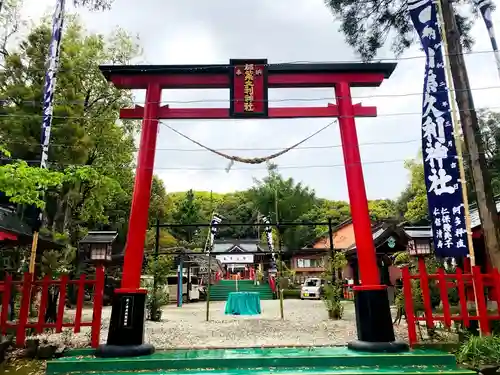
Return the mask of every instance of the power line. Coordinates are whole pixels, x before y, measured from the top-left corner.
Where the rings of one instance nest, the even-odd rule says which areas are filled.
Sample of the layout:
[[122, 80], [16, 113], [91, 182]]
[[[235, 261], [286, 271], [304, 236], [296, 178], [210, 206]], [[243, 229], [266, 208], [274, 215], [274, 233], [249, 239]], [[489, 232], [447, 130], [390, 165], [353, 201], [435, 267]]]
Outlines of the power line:
[[[225, 63], [227, 64], [189, 65], [156, 65], [148, 64], [140, 65], [148, 68], [149, 71], [178, 71], [183, 70], [187, 72], [203, 71], [220, 68], [231, 68], [235, 66]], [[281, 62], [262, 64], [256, 64], [266, 67], [272, 67], [315, 64], [354, 64], [367, 63], [361, 59], [352, 59], [350, 60], [322, 61], [314, 60], [297, 60], [285, 62]], [[378, 63], [395, 63], [403, 61], [408, 61], [421, 59], [425, 59], [426, 55], [413, 55], [415, 56], [399, 57], [378, 57], [371, 60], [368, 64], [376, 65]], [[481, 51], [473, 51], [463, 52], [463, 56], [487, 54], [492, 54], [495, 52], [491, 50], [485, 50]], [[61, 67], [58, 72], [72, 72], [79, 69], [66, 69]], [[33, 69], [31, 70], [37, 72], [41, 71], [45, 72], [45, 69], [40, 68], [38, 69]], [[115, 66], [124, 66], [122, 65], [112, 65], [100, 64], [108, 67]], [[453, 56], [456, 54], [446, 54], [442, 56]], [[1, 64], [0, 67], [6, 68], [5, 64]]]
[[[390, 145], [405, 144], [417, 142], [421, 142], [420, 137], [415, 139], [412, 139], [396, 141], [389, 141], [369, 142], [359, 143], [358, 146], [383, 146]], [[350, 145], [335, 144], [333, 145], [307, 146], [298, 146], [292, 150], [312, 150], [331, 149], [345, 147], [350, 147]], [[218, 151], [278, 151], [287, 147], [282, 147], [280, 148], [276, 147], [274, 148], [213, 148]], [[175, 152], [211, 152], [201, 148], [155, 148], [156, 151]], [[51, 148], [81, 149], [82, 145], [73, 145], [57, 144], [51, 143]], [[40, 143], [15, 141], [10, 141], [5, 144], [13, 145], [40, 146]], [[132, 151], [139, 151], [139, 147], [133, 147]], [[148, 151], [148, 148], [144, 149]]]
[[[339, 168], [343, 168], [354, 165], [371, 165], [389, 163], [399, 163], [408, 161], [408, 159], [388, 159], [390, 160], [370, 161], [362, 161], [358, 163], [351, 163], [347, 164], [343, 163], [337, 164], [313, 165], [292, 165], [278, 166], [278, 170], [285, 169], [296, 169]], [[205, 168], [199, 167], [155, 167], [153, 168], [145, 168], [152, 170], [168, 170], [191, 171], [226, 171], [226, 168], [222, 167], [218, 168], [214, 167], [209, 167]], [[49, 165], [53, 166], [70, 167], [88, 166], [92, 168], [92, 165], [68, 163], [56, 162], [49, 162]], [[247, 170], [251, 171], [260, 170], [267, 170], [267, 167], [255, 167], [253, 168], [232, 168], [231, 171], [236, 170]], [[19, 160], [29, 163], [37, 163], [37, 160]], [[15, 161], [17, 159], [0, 158], [0, 160]], [[130, 168], [134, 170], [138, 168]]]
[[[415, 142], [421, 142], [422, 138], [414, 138], [416, 139], [411, 139], [396, 141], [383, 141], [359, 143], [356, 146], [381, 146], [401, 144], [407, 144]], [[218, 151], [277, 151], [287, 147], [263, 148], [216, 148], [212, 148]], [[342, 148], [350, 147], [350, 145], [334, 144], [336, 145], [301, 146], [299, 146], [293, 150], [308, 150]], [[210, 152], [202, 148], [194, 148], [190, 149], [180, 148], [156, 148], [155, 151], [178, 152]], [[51, 148], [74, 149], [90, 148], [94, 145], [70, 145], [54, 143], [51, 143]], [[22, 145], [40, 147], [40, 142], [14, 141], [7, 141], [3, 142], [7, 145]], [[393, 116], [401, 114], [406, 115], [421, 115], [420, 111], [413, 113], [401, 113], [385, 114]], [[31, 117], [32, 115], [5, 115], [0, 114], [0, 118], [12, 116], [15, 117]], [[483, 107], [482, 110], [491, 110], [499, 107]], [[140, 149], [134, 146], [135, 147], [131, 147], [132, 151], [137, 151]], [[162, 121], [158, 121], [161, 125], [165, 125]]]
[[[421, 142], [422, 138], [416, 138], [414, 139], [410, 139], [395, 141], [383, 141], [359, 143], [356, 145], [360, 147], [365, 146], [370, 146], [406, 144], [416, 142]], [[241, 148], [218, 148], [214, 147], [212, 148], [218, 151], [277, 151], [287, 147], [261, 148], [257, 147]], [[301, 146], [294, 148], [294, 150], [304, 150], [329, 149], [345, 147], [350, 147], [350, 145], [335, 144], [333, 145]], [[175, 152], [210, 152], [208, 150], [201, 148], [155, 148], [156, 151]], [[51, 143], [51, 148], [76, 149], [82, 149], [86, 145], [71, 145], [56, 143]], [[22, 145], [40, 147], [40, 142], [16, 141], [6, 141], [5, 144], [10, 145]], [[499, 107], [485, 107], [475, 110], [483, 110], [500, 109], [500, 105]], [[420, 111], [413, 113], [402, 113], [406, 115], [421, 115]], [[132, 151], [139, 151], [139, 147], [132, 147]], [[163, 121], [159, 120], [160, 125], [165, 125]], [[397, 115], [398, 113], [388, 114], [386, 115]], [[88, 149], [94, 145], [87, 145]], [[0, 118], [3, 116], [9, 116], [0, 114]]]
[[[357, 163], [344, 164], [344, 163], [337, 164], [317, 165], [298, 165], [278, 166], [278, 170], [285, 169], [299, 169], [336, 168], [342, 167], [343, 168], [347, 166], [360, 164], [363, 165], [369, 165], [389, 163], [397, 163], [406, 161], [406, 159], [392, 159], [394, 160], [373, 161], [369, 161]], [[176, 170], [199, 171], [225, 171], [225, 168], [208, 168], [172, 167], [155, 167], [154, 170]], [[267, 167], [247, 168], [232, 168], [231, 172], [232, 171], [245, 170], [267, 170]]]
[[[114, 121], [118, 120], [118, 115], [113, 116], [53, 116], [54, 119], [69, 120], [85, 120], [89, 121], [96, 120], [107, 120]], [[377, 114], [377, 116], [369, 118], [404, 116], [410, 116], [417, 115], [421, 116], [422, 112], [392, 112]], [[43, 116], [42, 114], [31, 114], [27, 115], [19, 114], [5, 114], [0, 114], [0, 118], [29, 118], [37, 120]], [[196, 123], [212, 121], [226, 121], [230, 119], [223, 118], [225, 119], [189, 119], [191, 120], [175, 119], [169, 121], [190, 122], [194, 122]], [[468, 108], [455, 111], [457, 112], [461, 112], [473, 110], [474, 111], [500, 109], [500, 106], [490, 106], [492, 107]], [[352, 116], [342, 116], [334, 116], [338, 119], [343, 118], [355, 118], [359, 119], [368, 118], [354, 115]], [[251, 119], [242, 119], [246, 121], [257, 120], [286, 120], [284, 119], [256, 118]], [[155, 118], [151, 118], [148, 120], [162, 120]], [[120, 119], [123, 120], [130, 120], [132, 119]], [[131, 120], [134, 121], [139, 121], [137, 120]]]
[[[155, 104], [165, 105], [176, 104], [229, 103], [233, 101], [237, 101], [240, 99], [204, 99], [182, 100], [166, 100], [150, 102], [148, 103]], [[286, 98], [280, 99], [254, 100], [254, 102], [280, 103], [289, 102], [305, 102], [326, 101], [336, 99], [343, 99], [343, 96], [332, 95], [327, 97], [305, 98]], [[422, 96], [423, 92], [408, 92], [410, 93], [388, 94], [352, 95], [349, 97], [353, 99], [392, 98], [415, 96]], [[60, 105], [82, 105], [86, 103], [84, 100], [59, 100], [54, 103]], [[18, 101], [12, 101], [16, 106], [23, 105], [21, 104], [36, 106], [43, 103], [42, 101], [30, 100]], [[494, 86], [490, 86], [471, 88], [471, 91], [483, 91], [500, 89], [499, 85]], [[457, 92], [460, 90], [450, 89], [438, 89], [435, 93], [444, 92]], [[140, 101], [130, 100], [135, 105], [145, 105], [145, 101]], [[0, 100], [0, 103], [8, 104], [10, 100], [8, 97]], [[106, 100], [104, 99], [101, 101], [94, 102], [106, 104]], [[335, 88], [331, 87], [332, 91]]]

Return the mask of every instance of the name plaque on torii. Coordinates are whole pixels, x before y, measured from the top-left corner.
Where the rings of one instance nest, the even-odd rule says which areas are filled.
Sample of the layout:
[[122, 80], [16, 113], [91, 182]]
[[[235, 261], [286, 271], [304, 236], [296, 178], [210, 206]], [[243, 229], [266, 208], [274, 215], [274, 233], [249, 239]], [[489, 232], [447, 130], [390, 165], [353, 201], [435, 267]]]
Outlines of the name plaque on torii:
[[231, 69], [230, 102], [230, 109], [229, 116], [235, 118], [264, 118], [268, 117], [268, 77], [267, 60], [262, 59], [258, 60], [230, 60]]

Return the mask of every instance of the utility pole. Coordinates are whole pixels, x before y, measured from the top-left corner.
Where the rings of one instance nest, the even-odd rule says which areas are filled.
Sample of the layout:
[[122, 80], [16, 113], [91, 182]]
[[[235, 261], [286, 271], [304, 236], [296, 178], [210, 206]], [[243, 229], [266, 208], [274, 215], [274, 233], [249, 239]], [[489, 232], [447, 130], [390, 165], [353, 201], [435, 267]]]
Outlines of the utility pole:
[[452, 74], [454, 88], [460, 116], [460, 120], [474, 185], [477, 199], [477, 204], [484, 234], [486, 250], [493, 267], [500, 269], [500, 222], [497, 215], [496, 206], [489, 173], [487, 169], [483, 142], [473, 101], [461, 43], [459, 30], [456, 22], [454, 8], [451, 0], [441, 0], [445, 36], [448, 46], [450, 66]]

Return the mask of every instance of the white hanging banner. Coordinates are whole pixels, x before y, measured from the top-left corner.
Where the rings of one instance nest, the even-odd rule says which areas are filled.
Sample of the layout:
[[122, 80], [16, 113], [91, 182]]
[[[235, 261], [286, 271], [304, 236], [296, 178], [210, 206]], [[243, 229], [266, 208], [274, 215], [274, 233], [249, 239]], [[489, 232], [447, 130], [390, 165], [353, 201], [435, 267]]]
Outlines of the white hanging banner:
[[482, 15], [484, 22], [486, 26], [494, 54], [496, 61], [497, 69], [500, 76], [500, 54], [497, 43], [495, 33], [493, 21], [492, 17], [493, 3], [491, 0], [474, 0], [474, 3], [477, 7]]
[[216, 259], [220, 261], [221, 263], [226, 264], [245, 264], [254, 263], [254, 255], [252, 254], [226, 254], [222, 255], [216, 255]]

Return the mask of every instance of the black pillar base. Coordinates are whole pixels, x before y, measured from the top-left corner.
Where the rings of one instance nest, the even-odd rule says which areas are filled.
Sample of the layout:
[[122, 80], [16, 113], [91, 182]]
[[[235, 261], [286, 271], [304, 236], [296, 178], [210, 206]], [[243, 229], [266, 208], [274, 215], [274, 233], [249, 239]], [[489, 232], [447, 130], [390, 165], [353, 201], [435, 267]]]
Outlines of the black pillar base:
[[119, 289], [114, 292], [111, 316], [107, 342], [105, 345], [101, 345], [96, 351], [95, 355], [99, 357], [124, 357], [148, 355], [154, 353], [155, 349], [151, 344], [144, 344], [145, 307], [146, 299], [146, 290], [129, 290]]
[[154, 353], [155, 349], [153, 345], [149, 344], [144, 344], [133, 346], [124, 346], [103, 344], [99, 346], [96, 350], [95, 355], [96, 357], [107, 358], [133, 357], [149, 355]]
[[393, 326], [391, 312], [388, 298], [388, 294], [386, 286], [378, 286], [355, 287], [355, 303], [356, 321], [358, 340], [348, 344], [349, 349], [360, 351], [375, 352], [401, 352], [409, 350], [409, 345], [404, 342], [396, 341]]

